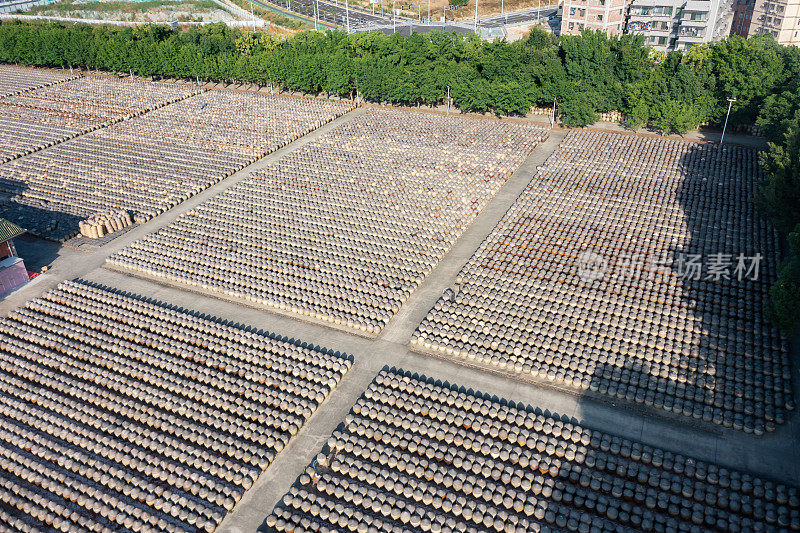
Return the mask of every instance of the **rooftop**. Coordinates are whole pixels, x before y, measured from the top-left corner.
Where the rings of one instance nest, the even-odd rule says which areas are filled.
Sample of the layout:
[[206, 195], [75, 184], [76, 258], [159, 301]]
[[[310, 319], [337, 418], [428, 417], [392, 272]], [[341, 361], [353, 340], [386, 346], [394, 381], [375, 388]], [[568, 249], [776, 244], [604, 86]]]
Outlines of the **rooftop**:
[[5, 219], [0, 218], [0, 242], [4, 242], [24, 234], [26, 230], [11, 222]]

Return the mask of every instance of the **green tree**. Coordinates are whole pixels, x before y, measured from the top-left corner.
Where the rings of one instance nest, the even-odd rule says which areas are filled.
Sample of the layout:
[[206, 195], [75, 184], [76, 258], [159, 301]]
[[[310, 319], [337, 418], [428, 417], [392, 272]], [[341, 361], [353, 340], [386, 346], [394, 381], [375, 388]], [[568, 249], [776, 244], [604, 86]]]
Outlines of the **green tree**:
[[796, 79], [792, 90], [787, 90], [777, 94], [771, 94], [765, 98], [758, 117], [755, 122], [767, 139], [773, 142], [780, 142], [791, 128], [797, 128], [800, 123], [794, 110], [800, 109], [800, 79]]
[[532, 105], [549, 106], [558, 97], [564, 122], [576, 126], [590, 124], [601, 111], [621, 110], [630, 126], [652, 125], [671, 132], [694, 128], [706, 121], [719, 121], [726, 108], [728, 95], [740, 98], [734, 109], [733, 123], [751, 121], [761, 109], [760, 124], [774, 141], [790, 126], [777, 118], [796, 104], [800, 52], [796, 48], [779, 46], [769, 36], [745, 40], [734, 37], [708, 45], [695, 47], [685, 54], [672, 53], [656, 63], [640, 36], [609, 37], [600, 32], [558, 37], [535, 28], [526, 39], [511, 44], [503, 40], [485, 42], [477, 36], [438, 32], [406, 38], [399, 35], [301, 32], [285, 39], [216, 24], [172, 30], [164, 25], [145, 25], [134, 28], [12, 21], [1, 21], [0, 26], [0, 61], [42, 66], [83, 66], [121, 71], [132, 69], [139, 74], [275, 83], [289, 89], [316, 92], [323, 90], [348, 97], [357, 89], [368, 100], [418, 105], [442, 103], [448, 84], [455, 104], [465, 111], [522, 114]]
[[800, 108], [794, 111], [795, 124], [784, 135], [784, 141], [780, 144], [770, 142], [768, 150], [761, 155], [761, 165], [766, 178], [760, 183], [756, 198], [757, 205], [763, 213], [767, 215], [778, 230], [786, 234], [800, 223], [800, 126], [797, 125], [800, 120]]
[[562, 89], [562, 95], [559, 106], [559, 115], [563, 124], [570, 127], [581, 127], [591, 124], [596, 121], [597, 117], [589, 98], [587, 92], [580, 90], [580, 87], [576, 86], [565, 85]]
[[[585, 100], [593, 111], [604, 112], [620, 108], [622, 96], [622, 82], [615, 75], [616, 58], [610, 38], [603, 32], [589, 30], [578, 36], [562, 36], [561, 40], [562, 56], [566, 78], [565, 83], [570, 85], [574, 84], [580, 88], [579, 92], [585, 96]], [[571, 91], [565, 87], [565, 91]]]
[[792, 338], [798, 333], [798, 326], [800, 326], [800, 223], [788, 235], [787, 239], [790, 256], [781, 266], [778, 279], [774, 285], [770, 288], [768, 301], [765, 305], [765, 313], [768, 319], [785, 333], [787, 337]]
[[629, 88], [624, 95], [622, 108], [623, 114], [623, 123], [627, 128], [636, 129], [649, 124], [651, 116], [648, 100], [648, 96], [645, 92], [643, 85], [639, 84]]
[[778, 82], [784, 79], [784, 62], [780, 52], [780, 47], [769, 34], [761, 34], [748, 40], [734, 35], [723, 40], [708, 45], [711, 51], [707, 64], [716, 82], [714, 88], [717, 104], [712, 116], [717, 120], [723, 119], [727, 106], [727, 98], [732, 97], [737, 99], [733, 109], [733, 118], [736, 122], [752, 124], [764, 98], [774, 90]]

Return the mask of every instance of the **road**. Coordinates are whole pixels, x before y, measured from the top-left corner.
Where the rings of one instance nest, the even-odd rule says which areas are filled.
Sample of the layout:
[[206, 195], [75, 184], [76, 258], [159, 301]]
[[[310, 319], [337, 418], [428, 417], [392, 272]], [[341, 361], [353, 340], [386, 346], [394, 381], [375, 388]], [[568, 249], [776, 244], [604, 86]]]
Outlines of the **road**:
[[391, 18], [383, 17], [378, 14], [374, 15], [366, 11], [347, 6], [343, 2], [341, 5], [330, 2], [310, 0], [287, 0], [283, 1], [255, 0], [249, 0], [254, 4], [268, 9], [280, 11], [289, 15], [300, 15], [312, 23], [315, 17], [315, 4], [319, 11], [317, 22], [329, 27], [334, 26], [344, 29], [348, 27], [348, 10], [350, 30], [353, 31], [371, 24], [391, 24]]
[[489, 17], [479, 18], [479, 25], [486, 28], [499, 27], [505, 25], [515, 25], [519, 24], [532, 23], [542, 19], [546, 19], [557, 11], [557, 6], [551, 6], [549, 5], [536, 8]]
[[[255, 5], [301, 15], [313, 21], [316, 2], [319, 10], [319, 22], [327, 26], [335, 25], [343, 29], [348, 29], [348, 17], [349, 15], [349, 31], [381, 31], [385, 33], [395, 33], [395, 26], [390, 15], [373, 14], [365, 10], [348, 5], [343, 2], [336, 2], [308, 0], [289, 0], [283, 1], [251, 0]], [[529, 9], [479, 19], [479, 26], [486, 29], [499, 28], [505, 25], [519, 25], [529, 23], [534, 23], [538, 20], [547, 18], [557, 11], [557, 6], [547, 6]], [[474, 27], [471, 21], [427, 24], [403, 17], [397, 17], [396, 32], [407, 36], [412, 32], [425, 33], [436, 30], [461, 33], [467, 33]]]
[[435, 31], [443, 31], [463, 34], [474, 33], [474, 26], [470, 24], [458, 23], [425, 24], [414, 21], [398, 21], [395, 28], [391, 22], [377, 26], [372, 26], [359, 28], [355, 31], [380, 31], [385, 34], [397, 33], [404, 36], [408, 37], [414, 32], [423, 34]]

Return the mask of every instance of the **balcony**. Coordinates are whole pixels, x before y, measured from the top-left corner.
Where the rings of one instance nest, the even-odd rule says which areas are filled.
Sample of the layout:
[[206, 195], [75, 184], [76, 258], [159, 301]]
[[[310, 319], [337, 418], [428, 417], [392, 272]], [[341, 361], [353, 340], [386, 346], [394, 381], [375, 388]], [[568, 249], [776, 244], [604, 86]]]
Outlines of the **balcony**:
[[684, 39], [702, 39], [706, 32], [706, 28], [696, 27], [681, 27], [678, 31], [678, 37]]
[[708, 21], [708, 13], [688, 13], [684, 12], [683, 15], [680, 19], [682, 23], [704, 23]]
[[631, 6], [629, 13], [632, 16], [670, 18], [673, 16], [673, 8], [668, 6]]

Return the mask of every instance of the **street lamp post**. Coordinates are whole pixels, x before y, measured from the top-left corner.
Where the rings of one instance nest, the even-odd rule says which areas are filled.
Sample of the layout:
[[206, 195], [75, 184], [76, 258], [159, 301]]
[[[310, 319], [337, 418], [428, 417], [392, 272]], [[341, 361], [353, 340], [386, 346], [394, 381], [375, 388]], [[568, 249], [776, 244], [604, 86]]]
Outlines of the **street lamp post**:
[[554, 96], [553, 110], [552, 112], [551, 123], [551, 127], [554, 127], [555, 123], [555, 119], [556, 103], [556, 97]]
[[349, 11], [349, 0], [345, 0], [346, 14], [346, 29], [348, 36], [350, 32]]
[[450, 109], [450, 88], [448, 84], [447, 86], [447, 115], [449, 115]]
[[736, 98], [726, 98], [729, 103], [729, 104], [723, 128], [720, 144], [723, 144], [727, 125], [732, 105], [732, 103], [736, 102]]
[[392, 3], [392, 11], [393, 29], [393, 33], [396, 33], [396, 11], [395, 0], [393, 0]]
[[256, 28], [254, 13], [253, 8], [253, 3], [251, 0], [250, 4], [251, 10], [251, 17], [253, 24], [253, 31], [255, 34]]
[[478, 11], [478, 0], [476, 0], [475, 7], [474, 23], [475, 25], [475, 33], [479, 32], [478, 31], [478, 17], [477, 19]]
[[315, 21], [314, 19], [315, 27], [315, 31], [319, 30], [318, 29], [319, 8], [318, 0], [315, 0]]
[[431, 21], [431, 9], [430, 0], [428, 0], [428, 16], [427, 14], [428, 23], [432, 22]]

